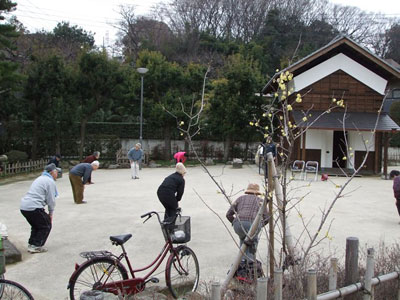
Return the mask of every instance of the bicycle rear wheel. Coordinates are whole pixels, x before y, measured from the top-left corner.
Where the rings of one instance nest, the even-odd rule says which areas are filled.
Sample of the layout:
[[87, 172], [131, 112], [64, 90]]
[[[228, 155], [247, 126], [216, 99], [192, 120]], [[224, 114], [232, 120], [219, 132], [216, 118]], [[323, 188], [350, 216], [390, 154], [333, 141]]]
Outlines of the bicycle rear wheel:
[[[72, 276], [69, 282], [70, 296], [70, 300], [79, 300], [82, 293], [92, 290], [102, 290], [101, 286], [105, 283], [111, 283], [117, 281], [128, 279], [127, 271], [120, 263], [113, 259], [108, 257], [98, 257], [90, 260], [81, 265], [77, 272]], [[124, 291], [121, 291], [122, 296]]]
[[3, 300], [34, 300], [34, 299], [28, 290], [27, 290], [21, 285], [15, 282], [8, 280], [0, 278], [0, 299]]
[[176, 250], [177, 255], [174, 253], [171, 254], [168, 260], [166, 267], [166, 282], [168, 287], [174, 298], [178, 298], [184, 295], [189, 292], [194, 292], [197, 288], [199, 281], [199, 266], [197, 258], [194, 252], [189, 247], [185, 246], [179, 246]]

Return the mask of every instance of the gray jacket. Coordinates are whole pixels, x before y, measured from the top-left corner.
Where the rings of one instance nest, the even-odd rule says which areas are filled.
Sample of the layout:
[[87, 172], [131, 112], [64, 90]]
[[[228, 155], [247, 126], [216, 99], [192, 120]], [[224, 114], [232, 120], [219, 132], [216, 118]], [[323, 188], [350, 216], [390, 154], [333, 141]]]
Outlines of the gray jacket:
[[34, 180], [29, 190], [25, 196], [21, 200], [20, 210], [32, 211], [38, 208], [45, 208], [46, 204], [48, 206], [49, 214], [52, 215], [55, 207], [55, 198], [57, 194], [56, 185], [54, 179], [47, 175], [43, 175]]
[[135, 148], [131, 148], [127, 155], [129, 160], [138, 161], [140, 162], [142, 160], [143, 150], [141, 149], [136, 150]]

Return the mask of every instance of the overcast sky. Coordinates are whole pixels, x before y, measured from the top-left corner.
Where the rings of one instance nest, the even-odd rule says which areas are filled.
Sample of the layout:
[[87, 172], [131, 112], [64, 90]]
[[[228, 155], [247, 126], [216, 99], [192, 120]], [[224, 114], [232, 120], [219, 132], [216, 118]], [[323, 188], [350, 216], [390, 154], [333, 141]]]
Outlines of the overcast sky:
[[[43, 29], [50, 31], [61, 21], [69, 21], [71, 25], [77, 25], [87, 31], [95, 33], [96, 44], [99, 45], [105, 44], [107, 46], [113, 43], [115, 39], [115, 35], [117, 31], [113, 25], [118, 22], [119, 14], [119, 6], [128, 4], [136, 6], [138, 15], [143, 15], [150, 12], [152, 6], [160, 0], [14, 0], [18, 5], [15, 13], [19, 19], [29, 31], [33, 32]], [[383, 13], [391, 17], [400, 17], [400, 0], [331, 0], [331, 2], [341, 4], [355, 6], [367, 11]]]

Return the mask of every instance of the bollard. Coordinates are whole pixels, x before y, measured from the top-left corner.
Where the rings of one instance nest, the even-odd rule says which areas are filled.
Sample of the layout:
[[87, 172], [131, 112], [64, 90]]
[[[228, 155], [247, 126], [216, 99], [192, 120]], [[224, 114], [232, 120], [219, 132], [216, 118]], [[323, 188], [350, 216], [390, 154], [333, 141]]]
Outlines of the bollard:
[[[345, 284], [346, 286], [357, 283], [359, 279], [358, 262], [358, 250], [359, 242], [358, 238], [354, 237], [348, 237], [346, 240], [346, 247], [345, 270]], [[353, 300], [357, 299], [357, 294], [351, 294], [344, 297], [345, 300]]]
[[267, 300], [268, 281], [268, 278], [264, 277], [262, 278], [258, 278], [257, 283], [257, 292], [256, 299], [259, 300]]
[[316, 300], [317, 298], [317, 274], [316, 270], [311, 269], [307, 271], [307, 300]]
[[329, 269], [329, 291], [331, 291], [336, 290], [337, 286], [337, 275], [338, 269], [337, 265], [338, 261], [337, 258], [331, 258], [331, 265]]
[[5, 257], [3, 245], [2, 241], [2, 237], [0, 234], [0, 276], [4, 274], [5, 272]]
[[100, 291], [92, 290], [88, 291], [86, 291], [81, 294], [79, 300], [104, 300], [104, 293]]
[[211, 295], [211, 299], [214, 300], [220, 300], [221, 298], [221, 286], [219, 282], [213, 282], [212, 284]]
[[274, 299], [277, 300], [282, 300], [282, 289], [283, 273], [282, 269], [276, 269], [274, 273], [274, 295], [275, 295]]
[[369, 248], [368, 250], [367, 248], [368, 253], [367, 258], [367, 263], [365, 277], [364, 284], [364, 288], [366, 293], [363, 296], [363, 300], [373, 300], [373, 294], [374, 289], [372, 285], [372, 280], [374, 273], [374, 263], [375, 265], [374, 258], [374, 250], [373, 248]]

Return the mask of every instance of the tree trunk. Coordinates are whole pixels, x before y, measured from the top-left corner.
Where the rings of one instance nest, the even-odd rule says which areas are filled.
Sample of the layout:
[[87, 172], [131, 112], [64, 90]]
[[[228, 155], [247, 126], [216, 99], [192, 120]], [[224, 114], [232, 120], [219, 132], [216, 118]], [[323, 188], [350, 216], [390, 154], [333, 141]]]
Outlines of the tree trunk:
[[[60, 126], [56, 126], [58, 127], [57, 134], [55, 138], [55, 154], [61, 154], [61, 139], [62, 133], [59, 127]], [[50, 153], [50, 155], [53, 155], [53, 153]]]
[[169, 126], [165, 126], [163, 132], [164, 130], [164, 159], [166, 160], [170, 160], [171, 158], [171, 130]]
[[37, 113], [34, 113], [33, 127], [32, 138], [32, 142], [31, 157], [33, 160], [37, 159], [38, 144], [39, 136], [39, 117]]
[[228, 161], [230, 156], [231, 145], [232, 143], [232, 139], [230, 135], [228, 135], [225, 140], [224, 145], [224, 155], [223, 159], [224, 161]]
[[185, 136], [184, 143], [184, 150], [188, 155], [189, 153], [189, 143], [186, 137]]
[[248, 153], [249, 155], [249, 141], [246, 141], [245, 149], [244, 154], [244, 161], [247, 161], [249, 156]]
[[83, 158], [83, 151], [85, 140], [86, 131], [87, 119], [85, 118], [81, 120], [81, 125], [80, 136], [81, 134], [80, 140], [79, 157], [80, 160], [84, 159]]

